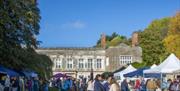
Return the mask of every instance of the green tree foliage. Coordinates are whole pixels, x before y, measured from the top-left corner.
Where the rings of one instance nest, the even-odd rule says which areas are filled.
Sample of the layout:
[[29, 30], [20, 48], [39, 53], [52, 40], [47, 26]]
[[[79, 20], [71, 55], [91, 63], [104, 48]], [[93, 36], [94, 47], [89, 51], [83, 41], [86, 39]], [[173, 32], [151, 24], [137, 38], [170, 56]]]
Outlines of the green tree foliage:
[[162, 18], [164, 19], [154, 20], [144, 31], [140, 32], [139, 33], [139, 43], [143, 50], [143, 60], [146, 64], [147, 65], [149, 66], [155, 63], [158, 64], [166, 57], [168, 53], [167, 53], [166, 49], [163, 44], [163, 40], [166, 35], [167, 35], [168, 27], [170, 19], [171, 18]]
[[120, 44], [120, 43], [124, 43], [128, 40], [127, 39], [125, 36], [117, 36], [115, 37], [110, 41], [109, 46], [116, 46]]
[[168, 35], [164, 40], [164, 45], [165, 45], [168, 52], [175, 53], [180, 59], [180, 12], [176, 12], [178, 13], [174, 16], [172, 18], [170, 22], [168, 31]]
[[[124, 36], [120, 35], [115, 32], [113, 32], [112, 35], [108, 36], [110, 35], [106, 35], [106, 46], [108, 47], [112, 46], [116, 46], [120, 44], [120, 43], [124, 43], [129, 45], [131, 41], [129, 40], [131, 39], [128, 39]], [[101, 37], [97, 42], [96, 46], [94, 47], [101, 47]]]
[[36, 39], [36, 37], [39, 33], [40, 26], [39, 25], [40, 18], [39, 11], [36, 0], [0, 0], [0, 56], [1, 54], [0, 60], [0, 64], [9, 67], [17, 69], [22, 69], [27, 68], [32, 69], [36, 71], [41, 72], [40, 70], [46, 70], [47, 66], [52, 64], [49, 59], [50, 58], [44, 57], [46, 56], [38, 55], [34, 50], [34, 48], [36, 48], [39, 42]]

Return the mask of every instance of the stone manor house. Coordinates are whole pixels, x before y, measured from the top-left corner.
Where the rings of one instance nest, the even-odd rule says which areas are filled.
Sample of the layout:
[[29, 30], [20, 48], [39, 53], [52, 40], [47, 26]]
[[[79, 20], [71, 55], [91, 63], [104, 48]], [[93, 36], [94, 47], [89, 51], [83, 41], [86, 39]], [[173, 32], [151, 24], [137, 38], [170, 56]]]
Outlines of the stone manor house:
[[40, 54], [44, 54], [50, 57], [54, 64], [52, 69], [54, 74], [61, 72], [61, 73], [65, 73], [68, 75], [79, 78], [79, 77], [83, 76], [84, 77], [89, 77], [93, 69], [93, 71], [94, 77], [96, 74], [100, 74], [106, 71], [114, 71], [125, 65], [129, 64], [133, 62], [141, 62], [142, 58], [142, 51], [141, 47], [138, 46], [138, 33], [133, 33], [132, 36], [132, 44], [131, 46], [125, 45], [127, 44], [122, 43], [117, 46], [113, 47], [105, 48], [106, 44], [106, 39], [104, 33], [101, 37], [101, 48], [92, 48], [94, 47], [86, 48], [80, 48], [76, 47], [72, 48], [68, 47], [50, 48], [40, 48], [36, 49], [36, 52]]

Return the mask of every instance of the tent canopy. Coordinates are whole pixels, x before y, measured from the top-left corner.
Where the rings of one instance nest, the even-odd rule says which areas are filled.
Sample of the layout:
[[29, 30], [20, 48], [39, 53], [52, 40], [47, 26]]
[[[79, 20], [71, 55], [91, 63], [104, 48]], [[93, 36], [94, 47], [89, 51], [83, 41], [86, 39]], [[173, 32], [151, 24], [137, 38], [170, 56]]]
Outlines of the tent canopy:
[[19, 76], [19, 74], [13, 70], [6, 68], [2, 66], [0, 66], [0, 70], [3, 72], [4, 72], [8, 75], [12, 77], [15, 76]]
[[149, 74], [144, 74], [144, 77], [147, 78], [161, 78], [161, 74], [159, 73], [147, 73]]
[[62, 77], [66, 78], [67, 77], [72, 77], [67, 75], [67, 74], [60, 73], [58, 73], [54, 75], [51, 77], [58, 78]]
[[124, 77], [130, 77], [141, 76], [142, 78], [143, 74], [143, 70], [149, 69], [149, 67], [144, 67], [139, 69], [138, 69], [132, 72], [125, 74], [124, 73]]
[[[159, 73], [148, 73], [143, 75], [145, 76], [143, 77], [148, 78], [161, 78], [161, 74]], [[146, 70], [148, 70], [152, 69], [158, 66], [155, 64], [154, 64], [150, 67], [151, 68]], [[144, 71], [145, 71], [145, 70], [144, 69]]]
[[1, 67], [0, 68], [0, 73], [3, 74], [7, 74], [5, 70]]
[[171, 73], [177, 70], [180, 70], [180, 60], [173, 54], [170, 55], [170, 57], [169, 55], [167, 59], [164, 60], [166, 61], [164, 61], [158, 66], [148, 70], [145, 70], [144, 73]]
[[38, 74], [36, 72], [28, 70], [25, 70], [21, 72], [25, 75], [25, 76], [30, 78], [31, 77], [38, 77]]
[[131, 65], [130, 64], [127, 68], [119, 72], [115, 73], [114, 74], [115, 77], [119, 77], [117, 76], [121, 77], [121, 79], [125, 78], [122, 76], [125, 74], [136, 70], [136, 68], [135, 68]]

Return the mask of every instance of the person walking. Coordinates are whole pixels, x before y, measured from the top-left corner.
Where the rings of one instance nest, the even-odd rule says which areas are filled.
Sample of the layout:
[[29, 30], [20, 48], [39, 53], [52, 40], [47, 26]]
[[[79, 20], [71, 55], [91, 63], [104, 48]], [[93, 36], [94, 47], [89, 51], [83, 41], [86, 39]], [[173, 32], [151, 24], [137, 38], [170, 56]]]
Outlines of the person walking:
[[94, 87], [94, 91], [105, 91], [105, 90], [104, 86], [100, 83], [102, 80], [102, 78], [100, 74], [97, 74], [95, 78]]
[[109, 91], [120, 91], [120, 86], [119, 85], [113, 77], [110, 81], [111, 86], [110, 87]]

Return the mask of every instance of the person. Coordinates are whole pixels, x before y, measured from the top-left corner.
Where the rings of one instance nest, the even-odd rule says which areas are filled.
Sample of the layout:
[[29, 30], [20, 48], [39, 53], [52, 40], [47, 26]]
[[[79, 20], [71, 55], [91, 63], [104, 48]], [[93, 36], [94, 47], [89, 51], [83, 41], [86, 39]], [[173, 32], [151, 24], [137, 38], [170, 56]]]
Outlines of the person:
[[32, 91], [32, 82], [30, 78], [28, 78], [28, 80], [26, 84], [26, 86], [28, 90], [28, 91]]
[[19, 90], [21, 91], [25, 91], [25, 87], [23, 77], [19, 77]]
[[72, 83], [73, 81], [72, 87], [72, 91], [77, 91], [76, 83], [76, 79], [74, 78], [72, 78]]
[[66, 78], [65, 77], [62, 85], [62, 91], [68, 91], [70, 89], [70, 85], [68, 79]]
[[7, 74], [5, 81], [5, 86], [4, 91], [9, 91], [10, 89], [10, 83], [11, 85], [10, 80], [10, 79], [8, 75]]
[[94, 87], [94, 91], [105, 91], [105, 89], [103, 85], [101, 84], [102, 78], [100, 74], [97, 74], [95, 78]]
[[18, 87], [19, 83], [16, 77], [13, 77], [12, 82], [12, 91], [18, 91]]
[[84, 87], [83, 89], [84, 86], [83, 79], [80, 79], [79, 87], [79, 91], [83, 91]]
[[71, 91], [73, 86], [73, 83], [72, 79], [74, 79], [72, 77], [68, 77], [68, 81], [67, 79], [69, 89], [67, 89]]
[[112, 80], [113, 76], [113, 74], [108, 74], [107, 76], [103, 75], [102, 76], [103, 80], [104, 79], [102, 83], [105, 89], [105, 91], [109, 91], [110, 87], [110, 81]]
[[49, 91], [48, 85], [48, 81], [46, 80], [44, 80], [43, 86], [44, 84], [43, 91]]
[[157, 87], [156, 88], [156, 84], [154, 80], [152, 79], [148, 79], [146, 83], [146, 87], [147, 91], [155, 91]]
[[0, 91], [4, 91], [4, 85], [3, 87], [2, 83], [0, 83]]
[[94, 86], [93, 79], [90, 79], [88, 82], [88, 84], [87, 91], [94, 91]]
[[163, 78], [162, 83], [161, 87], [162, 85], [162, 91], [166, 91], [168, 87], [168, 83], [166, 79], [167, 78]]
[[125, 78], [121, 84], [121, 91], [129, 91], [128, 86], [127, 79]]
[[39, 85], [38, 78], [36, 76], [34, 79], [33, 89], [35, 89], [32, 91], [39, 91]]
[[136, 79], [135, 84], [135, 88], [134, 86], [135, 90], [136, 91], [140, 91], [140, 83], [141, 83], [139, 79]]
[[169, 90], [170, 91], [180, 91], [179, 88], [179, 81], [175, 79], [171, 84]]
[[44, 87], [43, 89], [44, 85], [44, 79], [43, 78], [39, 78], [39, 90], [42, 91], [43, 91]]
[[146, 86], [144, 78], [141, 78], [140, 87], [140, 91], [146, 91]]
[[62, 87], [61, 80], [62, 79], [58, 78], [56, 83], [57, 85], [58, 91], [61, 91]]
[[167, 81], [167, 89], [170, 90], [170, 86], [172, 82], [171, 78], [170, 80], [169, 78]]
[[156, 90], [159, 91], [161, 90], [161, 81], [162, 80], [158, 79], [156, 81]]
[[110, 87], [109, 91], [120, 91], [120, 89], [119, 85], [113, 77], [110, 81], [111, 86]]

